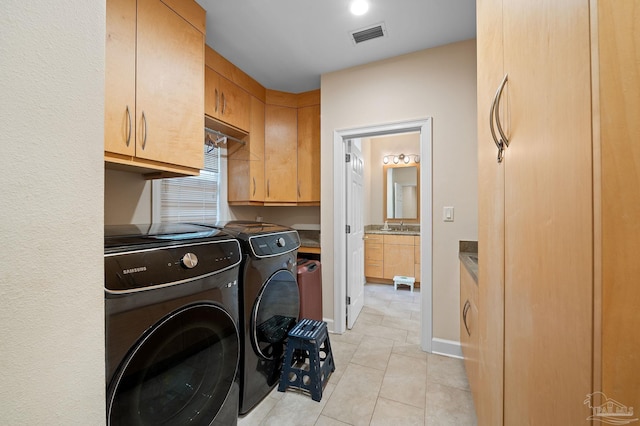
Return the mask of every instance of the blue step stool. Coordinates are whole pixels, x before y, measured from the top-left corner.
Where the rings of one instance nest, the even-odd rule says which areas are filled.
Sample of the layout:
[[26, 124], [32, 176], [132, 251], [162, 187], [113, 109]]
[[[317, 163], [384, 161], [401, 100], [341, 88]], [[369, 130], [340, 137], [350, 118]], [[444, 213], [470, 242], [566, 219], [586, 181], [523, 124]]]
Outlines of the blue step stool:
[[335, 369], [326, 322], [309, 319], [302, 319], [294, 328], [289, 331], [285, 356], [278, 391], [285, 392], [288, 387], [292, 387], [309, 391], [313, 400], [319, 402], [322, 397], [323, 389], [330, 375]]

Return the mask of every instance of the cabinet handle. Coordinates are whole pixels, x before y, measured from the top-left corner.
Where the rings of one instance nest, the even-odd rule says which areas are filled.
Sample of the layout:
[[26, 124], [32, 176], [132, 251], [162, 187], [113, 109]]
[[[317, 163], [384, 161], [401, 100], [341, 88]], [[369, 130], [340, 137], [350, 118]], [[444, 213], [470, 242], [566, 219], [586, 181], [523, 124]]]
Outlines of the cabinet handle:
[[142, 113], [142, 125], [143, 123], [142, 130], [143, 134], [142, 149], [144, 150], [146, 146], [147, 134], [147, 130], [146, 119], [144, 111]]
[[500, 103], [503, 90], [507, 82], [508, 78], [508, 74], [505, 74], [500, 86], [497, 96], [496, 108], [495, 115], [495, 119], [498, 131], [501, 137], [501, 140], [507, 148], [509, 145], [509, 140], [503, 131], [502, 126], [500, 120]]
[[219, 93], [217, 87], [215, 90], [215, 107], [214, 111], [217, 113], [218, 112], [219, 102]]
[[132, 126], [131, 125], [131, 111], [129, 111], [129, 105], [127, 105], [127, 125], [129, 128], [128, 132], [127, 133], [127, 145], [128, 147], [130, 142], [131, 144], [131, 127], [134, 127]]
[[471, 335], [467, 322], [467, 318], [468, 310], [469, 310], [471, 306], [469, 301], [467, 300], [465, 303], [463, 310], [463, 322], [466, 330], [469, 336], [471, 336]]
[[[508, 147], [508, 140], [504, 134], [499, 118], [499, 107], [501, 95], [508, 78], [508, 74], [505, 75], [494, 97], [490, 111], [490, 129], [494, 142], [498, 149], [497, 161], [501, 164], [503, 157], [503, 152], [505, 147]], [[494, 121], [496, 122], [501, 138], [499, 141], [494, 128]]]
[[270, 182], [268, 179], [267, 184], [267, 197], [271, 196], [270, 195]]
[[256, 181], [254, 176], [253, 178], [253, 196], [255, 196], [256, 192]]
[[222, 110], [221, 114], [224, 115], [226, 110], [226, 99], [224, 94], [223, 91], [221, 95], [222, 101]]
[[300, 186], [300, 182], [298, 182], [297, 189], [297, 193], [299, 198], [301, 197]]

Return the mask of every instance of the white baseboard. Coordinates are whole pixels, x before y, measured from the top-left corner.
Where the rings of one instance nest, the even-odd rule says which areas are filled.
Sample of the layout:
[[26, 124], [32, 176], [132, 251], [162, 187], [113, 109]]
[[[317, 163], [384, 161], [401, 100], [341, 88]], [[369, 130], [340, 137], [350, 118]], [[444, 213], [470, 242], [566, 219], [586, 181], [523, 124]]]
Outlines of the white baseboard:
[[329, 319], [323, 318], [323, 321], [327, 323], [327, 330], [330, 332], [335, 333], [334, 325], [334, 321], [333, 319]]
[[436, 338], [432, 338], [432, 353], [462, 359], [463, 357], [460, 342]]

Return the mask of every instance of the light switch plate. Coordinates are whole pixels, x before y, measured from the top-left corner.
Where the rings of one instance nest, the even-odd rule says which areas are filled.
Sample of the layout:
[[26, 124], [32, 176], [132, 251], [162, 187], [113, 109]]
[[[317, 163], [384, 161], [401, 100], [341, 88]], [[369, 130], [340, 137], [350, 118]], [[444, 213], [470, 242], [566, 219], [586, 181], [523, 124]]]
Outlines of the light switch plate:
[[450, 206], [447, 206], [443, 207], [443, 221], [448, 222], [453, 222], [454, 220], [454, 207]]

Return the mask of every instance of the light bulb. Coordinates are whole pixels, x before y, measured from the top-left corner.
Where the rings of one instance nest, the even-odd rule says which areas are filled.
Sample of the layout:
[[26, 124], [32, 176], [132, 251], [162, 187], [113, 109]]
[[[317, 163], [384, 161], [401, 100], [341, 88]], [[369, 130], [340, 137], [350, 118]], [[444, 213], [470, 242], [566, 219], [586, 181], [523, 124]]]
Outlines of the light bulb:
[[389, 159], [388, 156], [384, 156], [383, 158], [383, 162], [384, 164], [388, 164], [389, 163]]
[[350, 10], [352, 14], [359, 16], [365, 14], [368, 10], [369, 6], [367, 2], [364, 0], [354, 0], [351, 4], [350, 6]]
[[394, 156], [393, 158], [393, 162], [394, 164], [398, 164], [399, 160], [399, 157], [398, 156]]
[[410, 162], [410, 156], [405, 156], [404, 159], [404, 163], [407, 164]]

